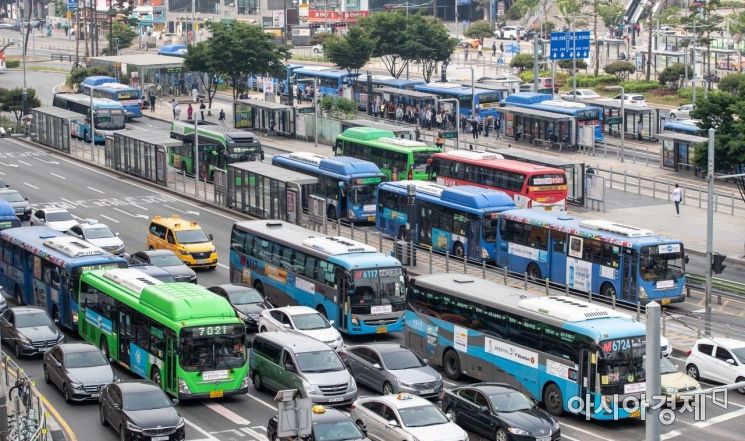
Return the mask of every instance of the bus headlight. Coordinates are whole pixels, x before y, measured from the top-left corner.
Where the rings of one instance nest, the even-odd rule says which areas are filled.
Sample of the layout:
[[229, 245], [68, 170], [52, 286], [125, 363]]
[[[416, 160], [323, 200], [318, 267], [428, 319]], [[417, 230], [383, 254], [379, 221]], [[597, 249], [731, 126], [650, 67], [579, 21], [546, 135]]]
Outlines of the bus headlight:
[[247, 375], [243, 380], [241, 384], [241, 389], [244, 389], [248, 387], [250, 382], [250, 379]]
[[639, 294], [639, 298], [645, 300], [646, 300], [649, 298], [644, 287], [640, 287]]
[[352, 317], [351, 321], [352, 325], [359, 326], [360, 323], [358, 318], [356, 316], [352, 316]]
[[192, 394], [189, 387], [188, 386], [183, 379], [179, 379], [179, 393], [182, 394], [186, 395], [190, 395]]
[[487, 250], [486, 249], [482, 247], [481, 250], [481, 258], [483, 259], [487, 259], [489, 258], [489, 254]]

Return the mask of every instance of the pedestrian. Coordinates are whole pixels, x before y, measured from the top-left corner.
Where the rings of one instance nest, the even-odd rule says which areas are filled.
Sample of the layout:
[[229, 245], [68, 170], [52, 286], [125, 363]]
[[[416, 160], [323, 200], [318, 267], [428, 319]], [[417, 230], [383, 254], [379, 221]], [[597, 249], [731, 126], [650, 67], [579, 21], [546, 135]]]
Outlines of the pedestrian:
[[196, 86], [196, 84], [195, 83], [191, 91], [192, 99], [194, 103], [197, 103], [199, 100], [199, 92]]
[[468, 47], [467, 45], [464, 49], [464, 60], [467, 61], [468, 59]]
[[415, 139], [416, 141], [420, 141], [421, 139], [421, 132], [418, 124], [415, 129]]
[[225, 109], [220, 109], [218, 120], [220, 124], [220, 125], [225, 126], [225, 122], [226, 116], [224, 110]]
[[437, 137], [435, 140], [435, 145], [442, 150], [445, 142], [444, 136], [442, 131], [438, 132]]
[[303, 100], [303, 92], [301, 88], [296, 85], [295, 86], [295, 93], [297, 97], [297, 100], [298, 104], [302, 104]]
[[496, 52], [497, 48], [496, 43], [497, 42], [493, 41], [492, 46], [492, 57], [494, 57], [496, 56]]
[[193, 114], [193, 107], [191, 103], [189, 103], [187, 109], [187, 120], [192, 120]]
[[176, 120], [180, 119], [180, 113], [181, 111], [180, 106], [178, 102], [175, 102], [174, 115], [175, 115], [174, 118]]
[[485, 121], [483, 127], [484, 125], [483, 129], [484, 137], [487, 137], [488, 139], [491, 123], [492, 125], [492, 117], [490, 116], [488, 116]]
[[672, 191], [672, 199], [674, 203], [676, 212], [676, 216], [680, 216], [680, 209], [679, 207], [682, 200], [682, 190], [677, 183], [675, 186], [673, 190]]
[[500, 52], [503, 53], [504, 53], [504, 46], [503, 42], [500, 42], [499, 49], [500, 47]]
[[471, 120], [471, 131], [473, 138], [477, 140], [478, 139], [479, 127], [479, 123], [476, 117], [474, 116]]
[[199, 107], [201, 115], [201, 119], [204, 123], [205, 119], [204, 110], [206, 109], [206, 105], [205, 105], [203, 100], [200, 100], [200, 105]]
[[501, 126], [501, 121], [499, 117], [497, 116], [495, 119], [494, 128], [495, 132], [495, 136], [498, 140], [499, 139]]
[[170, 104], [171, 104], [174, 121], [176, 119], [177, 113], [176, 115], [176, 110], [178, 105], [175, 99], [172, 99]]
[[642, 141], [642, 137], [643, 125], [642, 120], [640, 119], [637, 124], [636, 127], [637, 137], [639, 141]]
[[150, 111], [153, 112], [155, 111], [156, 96], [153, 92], [152, 89], [149, 93], [149, 97], [148, 95], [150, 106]]
[[479, 58], [483, 57], [483, 51], [481, 43], [479, 43], [477, 49], [477, 57]]

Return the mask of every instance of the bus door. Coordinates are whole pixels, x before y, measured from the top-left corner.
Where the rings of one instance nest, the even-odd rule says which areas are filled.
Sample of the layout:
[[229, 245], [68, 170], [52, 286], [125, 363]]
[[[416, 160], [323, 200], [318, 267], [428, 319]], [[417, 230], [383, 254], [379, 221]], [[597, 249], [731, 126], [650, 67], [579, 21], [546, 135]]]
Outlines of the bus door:
[[131, 366], [130, 359], [130, 342], [134, 339], [132, 321], [132, 313], [130, 309], [122, 307], [119, 311], [118, 322], [118, 358], [119, 362], [127, 366]]
[[347, 319], [351, 306], [351, 301], [350, 288], [352, 284], [351, 276], [348, 273], [337, 267], [335, 276], [337, 281], [337, 285], [339, 312], [336, 324], [337, 329], [342, 330], [347, 330]]
[[564, 280], [566, 284], [567, 249], [566, 251], [567, 235], [556, 231], [550, 231], [550, 240], [552, 248], [550, 251], [550, 256], [548, 260], [549, 270], [551, 280], [557, 282]]
[[620, 300], [636, 303], [637, 301], [637, 270], [639, 258], [638, 254], [634, 249], [624, 248], [621, 266], [623, 272], [622, 279], [622, 291], [620, 296]]
[[473, 215], [469, 215], [469, 227], [467, 245], [468, 250], [467, 255], [470, 259], [481, 260], [481, 255], [480, 251], [481, 247], [481, 231], [483, 219]]
[[[579, 374], [579, 395], [586, 406], [594, 402], [597, 368], [597, 352], [586, 349], [582, 349], [580, 353]], [[585, 407], [585, 412], [588, 407]], [[589, 396], [589, 400], [586, 398]]]
[[162, 379], [164, 390], [171, 391], [177, 391], [178, 389], [176, 375], [177, 353], [177, 344], [176, 337], [173, 331], [168, 328], [165, 333], [164, 350], [164, 362], [165, 378]]

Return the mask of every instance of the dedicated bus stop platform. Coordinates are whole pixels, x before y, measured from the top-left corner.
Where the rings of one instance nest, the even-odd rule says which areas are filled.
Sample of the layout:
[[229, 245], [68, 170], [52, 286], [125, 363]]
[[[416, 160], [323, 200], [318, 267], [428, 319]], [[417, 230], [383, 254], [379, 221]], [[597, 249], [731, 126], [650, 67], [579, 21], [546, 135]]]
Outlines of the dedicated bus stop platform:
[[180, 80], [184, 78], [184, 59], [179, 57], [159, 55], [155, 54], [134, 54], [130, 55], [124, 55], [92, 57], [88, 59], [90, 66], [100, 66], [109, 67], [121, 72], [122, 68], [126, 68], [126, 72], [122, 73], [128, 76], [134, 72], [138, 73], [138, 83], [135, 87], [145, 90], [147, 84], [160, 84], [164, 90], [167, 90], [165, 86], [169, 86], [175, 89], [178, 85]]
[[227, 168], [227, 207], [265, 219], [277, 219], [297, 224], [301, 223], [302, 211], [303, 185], [315, 185], [319, 180], [315, 177], [283, 168], [267, 163], [253, 161], [230, 164]]
[[[381, 87], [377, 88], [373, 88], [372, 93], [369, 98], [373, 103], [377, 96], [386, 101], [392, 101], [397, 104], [405, 105], [417, 105], [420, 109], [426, 107], [426, 105], [433, 105], [438, 98], [433, 94], [413, 90], [394, 88], [396, 87]], [[364, 103], [368, 103], [366, 99]]]
[[690, 172], [699, 175], [700, 171], [693, 162], [695, 146], [699, 144], [707, 142], [708, 138], [703, 137], [690, 134], [668, 131], [664, 131], [657, 136], [661, 139], [661, 167], [675, 170], [677, 172]]
[[[266, 101], [255, 100], [251, 99], [247, 100], [235, 100], [233, 105], [234, 125], [235, 128], [257, 129], [265, 132], [271, 135], [279, 135], [293, 137], [295, 136], [295, 110], [292, 106]], [[273, 120], [275, 127], [271, 130]]]
[[106, 145], [106, 162], [115, 169], [147, 180], [162, 185], [167, 185], [168, 167], [168, 149], [182, 146], [182, 141], [171, 138], [167, 135], [151, 131], [139, 130], [127, 130], [114, 133], [113, 142]]
[[83, 115], [63, 109], [55, 107], [39, 107], [31, 109], [32, 119], [31, 140], [56, 149], [70, 154], [70, 120], [79, 120], [84, 117]]
[[[659, 109], [649, 107], [644, 105], [630, 104], [623, 103], [623, 119], [621, 116], [622, 109], [620, 100], [612, 99], [598, 99], [596, 100], [584, 100], [583, 103], [603, 108], [604, 118], [604, 123], [607, 128], [604, 133], [620, 136], [620, 130], [623, 130], [627, 138], [636, 137], [636, 125], [638, 121], [643, 121], [642, 138], [651, 141], [656, 140], [656, 134], [660, 132], [659, 117]], [[623, 122], [625, 127], [619, 128]]]

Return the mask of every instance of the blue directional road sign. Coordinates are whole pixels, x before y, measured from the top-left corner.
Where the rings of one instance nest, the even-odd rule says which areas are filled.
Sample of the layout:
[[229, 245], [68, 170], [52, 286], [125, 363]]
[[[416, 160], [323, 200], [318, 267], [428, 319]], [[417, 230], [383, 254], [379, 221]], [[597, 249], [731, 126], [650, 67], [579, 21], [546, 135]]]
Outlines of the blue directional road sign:
[[552, 32], [550, 38], [550, 60], [582, 59], [588, 58], [590, 53], [590, 31], [573, 32]]
[[507, 43], [509, 44], [505, 46], [505, 52], [509, 53], [516, 54], [521, 52], [521, 49], [519, 43], [514, 42], [512, 43]]

